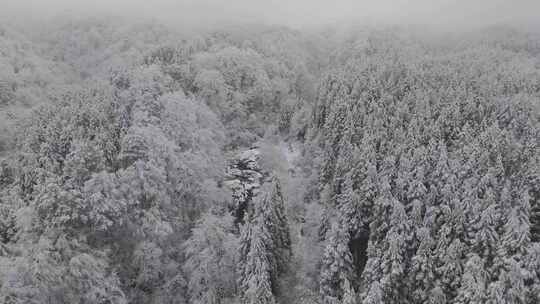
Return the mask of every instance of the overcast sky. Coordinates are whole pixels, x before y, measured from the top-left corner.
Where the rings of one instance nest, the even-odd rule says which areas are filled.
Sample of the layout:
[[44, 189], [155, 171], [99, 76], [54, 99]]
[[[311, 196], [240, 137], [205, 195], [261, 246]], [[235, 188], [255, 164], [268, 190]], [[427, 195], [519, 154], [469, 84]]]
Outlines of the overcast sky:
[[505, 23], [534, 26], [540, 25], [540, 0], [329, 0], [325, 1], [321, 0], [0, 0], [0, 14], [21, 20], [26, 18], [39, 19], [66, 13], [76, 15], [87, 14], [128, 16], [160, 19], [182, 25], [218, 24], [222, 22], [232, 22], [236, 23], [257, 22], [294, 26], [317, 25], [346, 21], [377, 23], [404, 24], [430, 24], [462, 27], [469, 26], [498, 24]]

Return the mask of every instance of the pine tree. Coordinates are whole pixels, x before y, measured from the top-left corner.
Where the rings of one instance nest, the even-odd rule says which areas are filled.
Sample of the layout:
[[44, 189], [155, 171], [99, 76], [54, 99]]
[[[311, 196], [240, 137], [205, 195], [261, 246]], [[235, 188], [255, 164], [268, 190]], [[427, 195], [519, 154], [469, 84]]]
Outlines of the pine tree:
[[434, 255], [434, 262], [435, 267], [434, 271], [439, 280], [438, 284], [445, 294], [447, 299], [451, 299], [455, 298], [459, 287], [461, 286], [465, 265], [463, 265], [463, 257], [466, 252], [466, 246], [458, 239], [450, 239], [449, 230], [447, 226], [443, 226], [438, 235], [440, 238], [437, 243]]
[[344, 304], [355, 304], [357, 303], [357, 299], [355, 291], [348, 280], [344, 278], [343, 283], [343, 288], [344, 292], [343, 299], [341, 303]]
[[522, 189], [521, 194], [516, 199], [517, 204], [509, 212], [506, 218], [503, 228], [503, 233], [498, 251], [499, 255], [506, 257], [521, 257], [525, 255], [531, 240], [530, 237], [530, 222], [529, 218], [530, 210], [530, 197], [527, 189]]
[[488, 285], [489, 275], [484, 266], [485, 262], [481, 257], [474, 253], [469, 256], [465, 266], [465, 271], [463, 275], [462, 284], [458, 290], [455, 302], [457, 304], [478, 304], [485, 303], [486, 299], [487, 285]]
[[[285, 208], [285, 203], [279, 181], [274, 176], [268, 193], [261, 193], [256, 203], [254, 212], [250, 221], [242, 230], [240, 245], [240, 288], [245, 297], [251, 297], [252, 301], [260, 294], [264, 301], [273, 301], [274, 294], [279, 293], [278, 286], [278, 279], [287, 269], [291, 253], [291, 244], [290, 235]], [[263, 255], [258, 257], [255, 255]]]
[[[366, 168], [362, 169], [365, 173], [362, 175], [363, 177], [360, 181], [358, 188], [355, 192], [358, 196], [358, 203], [357, 210], [359, 210], [361, 216], [358, 220], [360, 221], [359, 225], [367, 230], [372, 219], [374, 211], [373, 208], [377, 194], [377, 187], [378, 183], [377, 176], [377, 171], [374, 158], [372, 161], [371, 159], [366, 161], [365, 167]], [[355, 181], [353, 177], [353, 186]]]
[[265, 248], [264, 246], [266, 258], [269, 264], [270, 283], [273, 291], [276, 292], [278, 276], [280, 275], [280, 269], [284, 266], [285, 260], [281, 255], [281, 251], [277, 244], [280, 240], [279, 229], [275, 215], [275, 210], [271, 200], [269, 199], [269, 195], [265, 193], [263, 197], [260, 198], [256, 207], [255, 216], [254, 220], [256, 220], [258, 225], [260, 225], [262, 230], [268, 234], [268, 238], [264, 239]]
[[426, 302], [429, 296], [429, 291], [432, 289], [435, 282], [435, 278], [432, 251], [435, 243], [431, 236], [428, 228], [424, 227], [417, 230], [417, 235], [420, 240], [420, 244], [415, 256], [411, 260], [410, 274], [408, 280], [410, 285], [409, 286], [410, 293], [414, 301], [420, 303]]
[[503, 229], [503, 234], [500, 240], [496, 258], [493, 269], [493, 276], [496, 276], [496, 281], [491, 284], [488, 293], [488, 302], [493, 303], [498, 303], [495, 301], [504, 301], [504, 303], [526, 303], [527, 288], [525, 285], [525, 277], [523, 274], [527, 272], [526, 265], [524, 265], [524, 259], [530, 244], [529, 200], [528, 191], [524, 190], [521, 196], [516, 199], [517, 205], [511, 209], [506, 219]]
[[253, 237], [253, 225], [252, 218], [250, 218], [249, 221], [239, 227], [240, 228], [238, 258], [238, 263], [236, 269], [238, 276], [236, 284], [240, 287], [243, 283], [244, 279], [244, 270], [247, 264], [247, 258], [251, 248], [251, 241]]
[[292, 253], [290, 232], [286, 214], [285, 201], [283, 195], [281, 186], [277, 177], [273, 176], [272, 181], [270, 195], [270, 199], [267, 203], [272, 209], [272, 222], [271, 233], [274, 240], [273, 243], [276, 248], [275, 256], [276, 254], [277, 269], [280, 274], [286, 271]]
[[249, 236], [249, 247], [246, 257], [240, 262], [244, 263], [240, 267], [240, 284], [242, 303], [249, 304], [271, 304], [275, 303], [275, 298], [272, 289], [272, 277], [273, 267], [268, 254], [270, 250], [267, 244], [271, 242], [271, 236], [265, 225], [261, 222], [261, 217], [260, 215], [251, 222], [247, 224], [241, 242], [245, 244]]
[[[476, 230], [472, 248], [484, 258], [490, 261], [492, 261], [495, 257], [499, 240], [499, 236], [497, 230], [500, 219], [500, 211], [495, 203], [489, 203], [485, 209], [481, 211], [479, 222], [472, 228]], [[490, 188], [486, 194], [487, 200], [494, 200], [494, 195]]]
[[532, 243], [528, 249], [527, 255], [523, 259], [524, 278], [526, 281], [527, 292], [526, 293], [526, 304], [538, 303], [540, 300], [540, 243]]
[[367, 293], [362, 302], [362, 304], [383, 304], [385, 303], [383, 299], [383, 291], [379, 283], [379, 282], [375, 281], [367, 287], [369, 288], [367, 292]]
[[334, 303], [337, 301], [342, 301], [346, 290], [344, 290], [345, 282], [354, 282], [355, 278], [354, 268], [351, 254], [348, 246], [349, 238], [349, 234], [345, 229], [338, 224], [334, 224], [329, 234], [322, 261], [320, 277], [320, 295], [323, 303]]
[[399, 201], [395, 200], [391, 204], [392, 213], [389, 220], [391, 225], [384, 241], [385, 245], [385, 249], [383, 253], [381, 264], [383, 273], [381, 281], [386, 303], [402, 303], [407, 295], [404, 292], [404, 280], [407, 269], [408, 259], [408, 247], [411, 237], [409, 234], [411, 230], [409, 220], [403, 205]]
[[337, 207], [339, 211], [339, 219], [343, 227], [347, 227], [348, 232], [353, 236], [360, 232], [363, 227], [363, 223], [367, 222], [367, 219], [362, 218], [362, 214], [360, 213], [359, 206], [360, 205], [358, 196], [353, 189], [353, 185], [351, 175], [352, 175], [349, 171], [346, 175], [341, 187], [341, 193], [337, 197]]

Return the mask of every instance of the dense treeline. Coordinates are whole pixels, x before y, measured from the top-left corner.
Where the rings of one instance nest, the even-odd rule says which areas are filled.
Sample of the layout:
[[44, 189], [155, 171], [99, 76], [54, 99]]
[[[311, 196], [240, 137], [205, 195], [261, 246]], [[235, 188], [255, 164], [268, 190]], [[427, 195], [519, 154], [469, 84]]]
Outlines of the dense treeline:
[[330, 29], [302, 32], [280, 27], [235, 27], [197, 35], [178, 32], [156, 23], [139, 24], [107, 19], [63, 20], [37, 30], [17, 30], [6, 25], [0, 32], [0, 303], [389, 303], [536, 303], [540, 301], [540, 37], [501, 27], [476, 32], [444, 35], [413, 29]]
[[[426, 42], [411, 40], [405, 41], [395, 34], [370, 36], [361, 46], [354, 46], [353, 57], [322, 80], [314, 117], [314, 143], [320, 147], [318, 186], [320, 201], [331, 215], [321, 226], [322, 231], [339, 230], [322, 237], [327, 240], [320, 281], [320, 290], [324, 303], [344, 299], [352, 282], [364, 303], [533, 303], [538, 301], [538, 255], [540, 247], [530, 239], [536, 218], [531, 207], [538, 204], [538, 189], [540, 142], [538, 107], [540, 77], [537, 58], [525, 51], [516, 52], [498, 45], [473, 44], [457, 48], [448, 54]], [[368, 238], [367, 260], [354, 261], [353, 252], [339, 250], [339, 244], [355, 249], [354, 243]], [[330, 267], [336, 260], [344, 261], [338, 269]]]

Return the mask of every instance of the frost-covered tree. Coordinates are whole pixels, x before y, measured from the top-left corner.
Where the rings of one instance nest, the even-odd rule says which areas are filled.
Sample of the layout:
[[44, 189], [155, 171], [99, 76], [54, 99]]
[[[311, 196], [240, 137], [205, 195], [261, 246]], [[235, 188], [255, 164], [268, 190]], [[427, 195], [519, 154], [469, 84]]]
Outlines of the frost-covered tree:
[[273, 278], [275, 275], [275, 267], [272, 260], [271, 251], [272, 237], [266, 226], [262, 222], [262, 216], [260, 215], [245, 225], [240, 242], [244, 252], [246, 252], [246, 256], [240, 260], [240, 268], [239, 272], [240, 278], [239, 287], [241, 291], [241, 298], [243, 303], [250, 304], [269, 304], [276, 303], [275, 297], [273, 293]]
[[[269, 281], [267, 283], [273, 296], [280, 294], [278, 279], [288, 270], [291, 257], [291, 238], [286, 214], [285, 203], [281, 187], [277, 178], [273, 177], [269, 186], [268, 192], [262, 192], [255, 202], [254, 211], [248, 216], [249, 222], [243, 230], [240, 239], [240, 285], [241, 292], [245, 294], [249, 285], [247, 282], [252, 278], [254, 270], [249, 267], [256, 267], [248, 263], [263, 263], [262, 267], [266, 269], [265, 275], [268, 275]], [[251, 250], [258, 250], [256, 255], [263, 254], [265, 257], [256, 257], [261, 260], [251, 261], [248, 259], [255, 259]], [[254, 247], [253, 243], [255, 238], [258, 243], [258, 247]], [[261, 235], [253, 235], [256, 230]]]
[[288, 267], [292, 252], [290, 230], [287, 218], [287, 213], [283, 191], [279, 181], [277, 177], [273, 177], [271, 183], [271, 189], [269, 195], [269, 199], [266, 203], [267, 206], [271, 208], [271, 222], [269, 222], [269, 228], [274, 240], [273, 242], [275, 247], [276, 252], [275, 253], [278, 271], [280, 273], [284, 273]]
[[[339, 301], [344, 301], [345, 294], [351, 292], [350, 282], [355, 280], [355, 273], [351, 254], [348, 245], [350, 237], [347, 231], [338, 224], [334, 224], [331, 229], [327, 238], [327, 244], [323, 253], [319, 284], [320, 288], [320, 295], [323, 303], [339, 303]], [[344, 288], [348, 285], [348, 291]]]
[[[32, 25], [20, 30], [3, 23], [0, 27], [0, 303], [228, 303], [242, 301], [252, 303], [292, 302], [367, 303], [539, 303], [540, 288], [540, 169], [538, 97], [540, 79], [538, 35], [499, 27], [442, 36], [407, 28], [370, 29], [359, 27], [305, 31], [273, 26], [231, 27], [188, 36], [155, 22], [133, 24], [122, 19], [102, 18], [58, 19], [34, 32]], [[231, 198], [224, 172], [228, 156], [246, 148], [273, 151], [261, 168], [278, 174], [286, 186], [262, 172], [238, 176], [243, 180], [233, 192], [254, 198], [244, 214], [233, 225], [226, 209]], [[271, 132], [276, 141], [257, 148], [261, 138]], [[294, 148], [294, 153], [280, 158], [282, 143]], [[252, 171], [251, 162], [239, 163], [235, 170]], [[261, 187], [240, 188], [261, 183]]]
[[233, 297], [236, 289], [235, 273], [237, 250], [237, 239], [233, 232], [233, 218], [229, 215], [217, 215], [209, 213], [203, 215], [197, 226], [193, 229], [192, 234], [188, 240], [184, 243], [186, 258], [183, 269], [188, 279], [187, 286], [190, 303], [222, 303], [224, 299]]
[[344, 280], [344, 284], [343, 288], [344, 292], [342, 303], [345, 304], [355, 304], [357, 303], [357, 299], [356, 294], [353, 287], [351, 285], [348, 280]]
[[469, 304], [478, 303], [486, 303], [486, 296], [489, 280], [489, 273], [487, 273], [485, 266], [485, 261], [483, 261], [481, 257], [475, 254], [471, 254], [468, 258], [466, 263], [461, 286], [459, 287], [457, 296], [455, 302], [460, 304], [471, 303]]

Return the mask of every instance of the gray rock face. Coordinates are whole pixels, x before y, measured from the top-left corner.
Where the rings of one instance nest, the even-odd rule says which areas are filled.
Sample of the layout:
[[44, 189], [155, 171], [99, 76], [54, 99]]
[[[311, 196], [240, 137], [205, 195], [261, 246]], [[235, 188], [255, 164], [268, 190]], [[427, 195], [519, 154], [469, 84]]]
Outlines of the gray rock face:
[[265, 177], [265, 174], [259, 166], [260, 152], [257, 148], [252, 148], [238, 154], [231, 162], [231, 163], [227, 169], [227, 178], [224, 184], [232, 190], [233, 196], [233, 205], [231, 208], [236, 219], [235, 218], [236, 223], [243, 223], [245, 213], [251, 208], [252, 204], [250, 204], [258, 194]]

